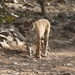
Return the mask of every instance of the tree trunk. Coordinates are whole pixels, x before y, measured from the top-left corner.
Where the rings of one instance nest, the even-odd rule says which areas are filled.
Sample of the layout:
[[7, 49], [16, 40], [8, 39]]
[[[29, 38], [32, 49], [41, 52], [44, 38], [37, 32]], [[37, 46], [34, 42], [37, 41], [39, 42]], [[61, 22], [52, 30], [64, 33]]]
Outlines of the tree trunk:
[[42, 15], [45, 15], [46, 11], [45, 13], [45, 9], [44, 5], [46, 1], [47, 0], [35, 0], [40, 4], [41, 8]]
[[42, 15], [45, 15], [46, 11], [45, 13], [45, 8], [43, 3], [41, 6], [40, 4], [41, 8]]

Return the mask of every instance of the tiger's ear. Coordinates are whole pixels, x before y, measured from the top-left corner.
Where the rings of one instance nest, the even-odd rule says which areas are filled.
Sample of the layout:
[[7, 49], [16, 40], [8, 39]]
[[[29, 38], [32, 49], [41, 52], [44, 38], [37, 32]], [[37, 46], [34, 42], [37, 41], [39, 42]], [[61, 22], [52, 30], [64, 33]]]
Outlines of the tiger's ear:
[[27, 27], [27, 25], [28, 21], [26, 20], [23, 25], [25, 26], [23, 27]]
[[28, 21], [27, 20], [23, 23], [27, 23]]
[[33, 20], [31, 19], [29, 19], [30, 23], [33, 23]]

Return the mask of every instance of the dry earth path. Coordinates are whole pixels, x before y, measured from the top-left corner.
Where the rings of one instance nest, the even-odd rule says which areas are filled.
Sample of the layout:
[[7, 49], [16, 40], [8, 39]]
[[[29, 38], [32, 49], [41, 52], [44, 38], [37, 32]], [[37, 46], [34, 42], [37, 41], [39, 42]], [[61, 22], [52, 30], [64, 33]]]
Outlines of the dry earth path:
[[0, 75], [65, 75], [65, 73], [68, 73], [68, 75], [75, 75], [75, 49], [73, 46], [72, 48], [66, 49], [52, 50], [47, 52], [47, 57], [43, 58], [45, 57], [43, 57], [40, 59], [34, 57], [34, 56], [30, 59], [26, 58], [25, 55], [27, 53], [20, 50], [5, 50], [1, 49], [0, 52]]

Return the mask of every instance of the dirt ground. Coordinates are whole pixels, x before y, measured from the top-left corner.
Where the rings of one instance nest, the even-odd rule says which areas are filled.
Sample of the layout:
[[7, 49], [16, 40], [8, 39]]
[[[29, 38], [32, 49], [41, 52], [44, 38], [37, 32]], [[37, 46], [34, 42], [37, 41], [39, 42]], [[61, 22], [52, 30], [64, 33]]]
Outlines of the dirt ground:
[[5, 50], [7, 49], [3, 50], [5, 49], [0, 49], [0, 75], [75, 75], [75, 49], [73, 46], [72, 48], [66, 49], [58, 49], [60, 50], [56, 49], [58, 50], [54, 49], [56, 50], [51, 50], [47, 52], [47, 57], [42, 57], [41, 59], [37, 58], [34, 57], [34, 53], [32, 57], [33, 58], [27, 59], [29, 58], [26, 58], [25, 54], [26, 52], [19, 50], [7, 50], [9, 49]]

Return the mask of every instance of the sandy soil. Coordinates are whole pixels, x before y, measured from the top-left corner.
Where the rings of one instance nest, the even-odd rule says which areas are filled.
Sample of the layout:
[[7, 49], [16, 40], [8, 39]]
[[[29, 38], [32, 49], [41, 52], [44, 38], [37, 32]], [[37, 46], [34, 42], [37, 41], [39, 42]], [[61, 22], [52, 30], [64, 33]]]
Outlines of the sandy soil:
[[63, 49], [57, 50], [59, 49], [52, 50], [47, 52], [47, 57], [43, 57], [40, 59], [34, 57], [34, 53], [32, 57], [33, 58], [28, 59], [30, 58], [26, 58], [26, 52], [19, 50], [8, 50], [0, 49], [0, 75], [62, 75], [62, 74], [64, 75], [64, 73], [69, 73], [73, 75], [75, 75], [75, 48], [73, 47], [68, 49]]

